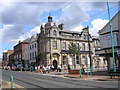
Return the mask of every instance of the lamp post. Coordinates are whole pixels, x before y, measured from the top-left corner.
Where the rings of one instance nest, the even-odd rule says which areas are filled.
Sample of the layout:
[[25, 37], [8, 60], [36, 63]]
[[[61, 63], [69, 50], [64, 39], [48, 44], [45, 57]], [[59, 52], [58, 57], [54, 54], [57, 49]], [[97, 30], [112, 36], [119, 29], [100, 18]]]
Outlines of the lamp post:
[[113, 64], [114, 72], [116, 72], [116, 66], [115, 61], [114, 48], [114, 42], [112, 30], [112, 23], [110, 19], [110, 13], [108, 0], [106, 0], [107, 2], [108, 14], [109, 22], [110, 30], [110, 34], [112, 47], [112, 52]]
[[87, 38], [88, 40], [89, 53], [90, 65], [90, 74], [92, 77], [92, 62], [91, 55], [91, 51], [90, 40], [90, 36], [88, 28], [89, 30], [89, 26], [87, 26], [88, 34]]

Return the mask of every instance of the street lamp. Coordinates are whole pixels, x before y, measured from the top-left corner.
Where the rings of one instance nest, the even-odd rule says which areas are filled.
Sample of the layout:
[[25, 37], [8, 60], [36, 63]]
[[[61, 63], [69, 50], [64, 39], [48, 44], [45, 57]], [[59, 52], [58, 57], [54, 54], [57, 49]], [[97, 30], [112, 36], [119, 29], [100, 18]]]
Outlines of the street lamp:
[[110, 19], [110, 13], [108, 0], [106, 0], [107, 2], [108, 14], [109, 20], [110, 30], [110, 34], [112, 47], [112, 52], [113, 64], [114, 72], [116, 72], [116, 66], [115, 61], [114, 48], [114, 42], [112, 30], [112, 23]]

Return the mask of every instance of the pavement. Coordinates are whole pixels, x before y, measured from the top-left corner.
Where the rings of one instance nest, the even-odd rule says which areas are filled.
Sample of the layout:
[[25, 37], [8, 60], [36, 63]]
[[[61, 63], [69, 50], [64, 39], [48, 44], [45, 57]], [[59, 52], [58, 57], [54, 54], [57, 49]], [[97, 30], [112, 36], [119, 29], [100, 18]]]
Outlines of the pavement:
[[[0, 89], [4, 89], [11, 88], [11, 83], [7, 81], [0, 80]], [[23, 88], [21, 89], [25, 90], [25, 88], [17, 84], [13, 83], [14, 87], [12, 88]]]

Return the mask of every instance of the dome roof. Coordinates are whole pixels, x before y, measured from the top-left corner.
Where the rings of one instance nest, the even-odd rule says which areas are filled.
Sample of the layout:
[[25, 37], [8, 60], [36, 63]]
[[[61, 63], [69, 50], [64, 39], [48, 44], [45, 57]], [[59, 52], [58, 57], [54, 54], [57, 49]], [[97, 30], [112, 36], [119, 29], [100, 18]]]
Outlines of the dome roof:
[[52, 22], [47, 22], [45, 25], [45, 27], [53, 26], [55, 24]]

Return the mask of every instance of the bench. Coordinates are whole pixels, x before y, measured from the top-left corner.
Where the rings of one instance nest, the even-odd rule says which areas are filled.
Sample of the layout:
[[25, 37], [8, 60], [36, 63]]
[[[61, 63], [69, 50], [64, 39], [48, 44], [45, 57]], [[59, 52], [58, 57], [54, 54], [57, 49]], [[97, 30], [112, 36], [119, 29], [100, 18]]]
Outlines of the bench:
[[69, 74], [79, 74], [79, 71], [81, 70], [69, 70]]
[[109, 71], [109, 75], [112, 80], [112, 76], [116, 77], [114, 76], [116, 76], [120, 77], [120, 71], [115, 71], [117, 72], [111, 71]]

